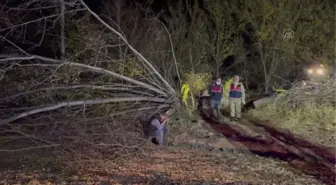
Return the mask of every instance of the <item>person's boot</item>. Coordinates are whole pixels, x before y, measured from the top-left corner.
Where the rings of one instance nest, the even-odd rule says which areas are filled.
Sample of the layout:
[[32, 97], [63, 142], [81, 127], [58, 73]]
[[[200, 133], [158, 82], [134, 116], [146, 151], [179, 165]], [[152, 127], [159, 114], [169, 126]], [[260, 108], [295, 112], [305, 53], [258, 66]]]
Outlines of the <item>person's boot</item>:
[[158, 139], [155, 137], [154, 136], [151, 140], [152, 144], [157, 145], [159, 145]]
[[220, 115], [217, 115], [216, 117], [216, 121], [220, 122], [221, 120], [221, 119]]
[[221, 115], [219, 110], [217, 110], [217, 121], [220, 122], [221, 120]]
[[237, 121], [239, 122], [241, 119], [241, 117], [237, 117], [236, 120]]
[[209, 114], [209, 118], [212, 119], [213, 119], [213, 109]]

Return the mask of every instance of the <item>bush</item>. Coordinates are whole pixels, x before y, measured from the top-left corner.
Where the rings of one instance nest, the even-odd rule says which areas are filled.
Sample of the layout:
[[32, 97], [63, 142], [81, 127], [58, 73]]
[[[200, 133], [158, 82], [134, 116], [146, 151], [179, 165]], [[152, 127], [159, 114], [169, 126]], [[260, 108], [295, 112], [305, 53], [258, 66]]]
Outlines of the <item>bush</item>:
[[184, 82], [188, 84], [190, 87], [190, 89], [193, 94], [194, 95], [199, 94], [205, 90], [209, 84], [209, 83], [211, 79], [211, 75], [207, 73], [186, 73], [184, 76]]
[[181, 108], [179, 112], [172, 118], [170, 123], [169, 124], [173, 135], [175, 134], [179, 134], [182, 132], [184, 132], [193, 125], [194, 125], [193, 121], [199, 120], [200, 118], [197, 111], [184, 108]]
[[129, 59], [119, 63], [118, 62], [116, 72], [120, 74], [122, 74], [129, 77], [136, 77], [144, 75], [146, 71], [134, 60], [130, 59]]
[[192, 114], [192, 111], [194, 111], [196, 107], [196, 103], [194, 98], [196, 94], [197, 95], [201, 94], [206, 88], [208, 84], [209, 79], [211, 78], [209, 74], [205, 73], [196, 73], [198, 74], [192, 73], [187, 73], [183, 76], [184, 82], [181, 88], [181, 95], [182, 101], [190, 115]]
[[282, 107], [277, 105], [276, 103], [272, 103], [263, 107], [260, 109], [255, 109], [249, 112], [256, 116], [265, 119], [269, 119], [280, 122], [282, 126], [291, 127], [299, 127], [303, 125], [309, 125], [313, 126], [318, 127], [325, 130], [332, 131], [335, 129], [335, 117], [334, 115], [336, 110], [335, 107], [322, 105], [314, 105], [308, 103], [297, 108]]

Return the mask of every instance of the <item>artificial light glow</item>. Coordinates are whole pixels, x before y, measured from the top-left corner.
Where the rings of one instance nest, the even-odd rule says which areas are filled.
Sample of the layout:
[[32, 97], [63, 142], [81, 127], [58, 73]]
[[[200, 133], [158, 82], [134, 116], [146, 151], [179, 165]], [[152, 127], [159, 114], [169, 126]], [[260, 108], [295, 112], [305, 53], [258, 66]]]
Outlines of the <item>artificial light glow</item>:
[[308, 84], [305, 82], [303, 82], [304, 87], [306, 85]]
[[323, 75], [324, 72], [323, 69], [317, 69], [317, 74], [322, 75]]
[[312, 69], [308, 69], [308, 73], [311, 74], [313, 73], [313, 70]]

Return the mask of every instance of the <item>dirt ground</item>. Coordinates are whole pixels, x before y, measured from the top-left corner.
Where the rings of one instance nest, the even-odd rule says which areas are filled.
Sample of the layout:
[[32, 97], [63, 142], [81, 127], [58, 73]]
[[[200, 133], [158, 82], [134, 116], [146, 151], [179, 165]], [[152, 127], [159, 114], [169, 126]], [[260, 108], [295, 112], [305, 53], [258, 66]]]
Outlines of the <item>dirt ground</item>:
[[[178, 129], [168, 137], [169, 147], [160, 148], [151, 144], [142, 149], [135, 154], [112, 160], [105, 155], [98, 159], [76, 161], [76, 158], [61, 158], [48, 151], [15, 153], [0, 154], [0, 179], [0, 185], [17, 185], [21, 184], [36, 185], [53, 184], [89, 185], [140, 184], [147, 184], [151, 185], [168, 184], [208, 185], [212, 184], [241, 185], [309, 185], [320, 185], [325, 184], [311, 176], [304, 174], [300, 168], [293, 168], [289, 164], [275, 157], [260, 157], [250, 150], [253, 144], [260, 147], [252, 149], [267, 153], [264, 149], [269, 145], [273, 146], [274, 142], [266, 142], [270, 136], [261, 137], [266, 129], [261, 132], [251, 129], [246, 125], [211, 124], [200, 120], [188, 124], [183, 127], [178, 123]], [[269, 151], [274, 152], [272, 147], [268, 147]], [[245, 143], [241, 147], [239, 143]], [[245, 144], [248, 140], [250, 145]], [[289, 152], [284, 150], [286, 155]]]
[[317, 185], [322, 184], [314, 179], [290, 168], [283, 162], [276, 160], [259, 157], [252, 154], [231, 150], [219, 152], [211, 152], [197, 149], [185, 148], [159, 148], [152, 146], [142, 153], [122, 159], [111, 161], [92, 161], [70, 164], [72, 167], [71, 172], [67, 170], [60, 172], [52, 172], [52, 169], [43, 171], [39, 170], [22, 170], [2, 171], [0, 174], [0, 185], [7, 185], [21, 184], [36, 185], [47, 184], [51, 185], [58, 184], [88, 185], [99, 184], [103, 185], [116, 184], [201, 184], [254, 185], [261, 184], [269, 185], [302, 184], [312, 184]]

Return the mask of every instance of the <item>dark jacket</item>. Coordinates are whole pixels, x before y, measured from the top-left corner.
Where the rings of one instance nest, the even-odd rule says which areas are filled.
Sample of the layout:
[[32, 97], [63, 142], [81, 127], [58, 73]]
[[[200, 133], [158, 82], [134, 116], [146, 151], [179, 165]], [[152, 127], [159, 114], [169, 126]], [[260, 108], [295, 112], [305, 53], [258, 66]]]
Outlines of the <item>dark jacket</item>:
[[212, 100], [217, 101], [221, 101], [223, 94], [223, 87], [220, 83], [220, 85], [217, 85], [216, 83], [212, 83], [214, 84], [210, 85], [208, 91], [210, 95], [211, 99]]

